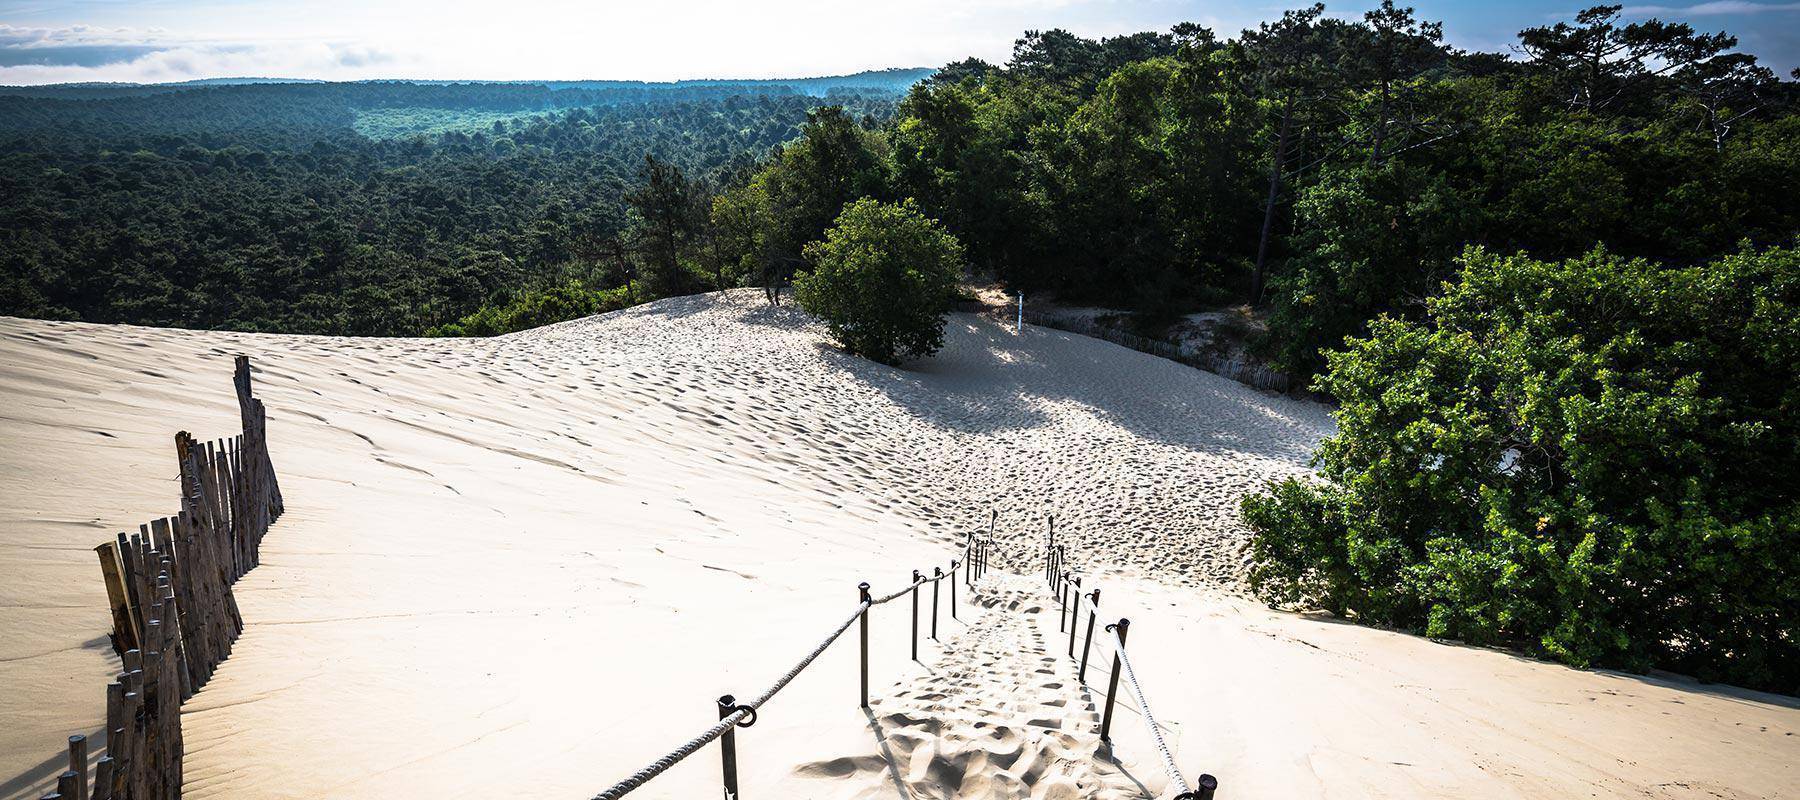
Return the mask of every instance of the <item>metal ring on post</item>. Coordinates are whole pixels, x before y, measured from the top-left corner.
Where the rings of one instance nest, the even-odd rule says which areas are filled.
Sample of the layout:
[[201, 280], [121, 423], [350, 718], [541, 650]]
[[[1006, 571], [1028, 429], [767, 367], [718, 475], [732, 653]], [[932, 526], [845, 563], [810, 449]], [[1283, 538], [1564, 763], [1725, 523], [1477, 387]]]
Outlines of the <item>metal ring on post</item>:
[[730, 711], [734, 714], [740, 711], [748, 711], [748, 717], [736, 723], [737, 727], [744, 728], [752, 727], [757, 720], [757, 709], [747, 704], [737, 704]]

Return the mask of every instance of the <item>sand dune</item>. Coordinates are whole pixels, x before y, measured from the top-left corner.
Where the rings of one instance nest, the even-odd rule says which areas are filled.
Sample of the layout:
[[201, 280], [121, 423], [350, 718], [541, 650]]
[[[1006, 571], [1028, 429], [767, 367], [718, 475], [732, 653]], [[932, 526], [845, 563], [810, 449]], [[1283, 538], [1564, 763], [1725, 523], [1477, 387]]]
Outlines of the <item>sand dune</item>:
[[[1136, 717], [1122, 711], [1115, 764], [1095, 757], [1093, 695], [1074, 686], [1048, 600], [1031, 576], [1046, 516], [1053, 513], [1076, 562], [1103, 572], [1107, 613], [1132, 615], [1134, 658], [1184, 768], [1218, 774], [1230, 797], [1778, 797], [1800, 783], [1800, 713], [1790, 699], [1655, 679], [1579, 672], [1514, 657], [1266, 611], [1238, 596], [1243, 554], [1237, 498], [1270, 478], [1303, 472], [1309, 447], [1331, 429], [1326, 410], [1084, 337], [1030, 327], [1022, 336], [977, 316], [953, 316], [944, 353], [903, 371], [838, 354], [801, 316], [746, 294], [684, 298], [485, 341], [239, 335], [0, 319], [0, 717], [0, 797], [32, 797], [61, 737], [99, 727], [99, 687], [115, 667], [91, 544], [174, 506], [173, 431], [228, 432], [235, 423], [228, 354], [252, 355], [288, 510], [265, 539], [262, 564], [236, 587], [248, 625], [232, 656], [186, 710], [188, 795], [198, 798], [589, 796], [716, 720], [714, 697], [758, 692], [852, 607], [860, 579], [892, 591], [915, 569], [946, 563], [961, 535], [999, 508], [999, 571], [909, 664], [905, 609], [891, 603], [872, 615], [874, 711], [858, 709], [854, 642], [831, 649], [738, 736], [745, 791], [753, 797], [1154, 797], [1168, 786]], [[709, 749], [632, 796], [690, 797], [717, 792], [717, 754]]]

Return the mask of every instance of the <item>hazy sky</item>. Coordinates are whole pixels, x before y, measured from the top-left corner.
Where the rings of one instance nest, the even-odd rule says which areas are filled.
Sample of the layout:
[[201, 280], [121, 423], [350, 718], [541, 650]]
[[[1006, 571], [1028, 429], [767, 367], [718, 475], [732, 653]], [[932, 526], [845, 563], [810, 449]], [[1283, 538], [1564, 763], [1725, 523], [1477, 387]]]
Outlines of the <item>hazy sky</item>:
[[[791, 0], [645, 0], [641, 2], [518, 0], [487, 2], [431, 0], [276, 2], [269, 0], [0, 0], [0, 85], [78, 81], [174, 81], [213, 77], [516, 79], [669, 79], [707, 77], [798, 77], [894, 66], [935, 66], [971, 55], [1002, 62], [1022, 30], [1061, 27], [1089, 37], [1165, 28], [1179, 21], [1196, 21], [1227, 35], [1279, 14], [1282, 6], [1182, 0], [889, 0], [878, 2]], [[1800, 2], [1715, 0], [1694, 4], [1626, 6], [1627, 15], [1686, 21], [1705, 31], [1727, 30], [1739, 36], [1743, 47], [1783, 73], [1800, 63]], [[1566, 19], [1583, 1], [1415, 2], [1423, 18], [1443, 20], [1450, 43], [1472, 49], [1505, 50], [1520, 28]], [[1355, 16], [1373, 3], [1328, 4], [1329, 13]]]

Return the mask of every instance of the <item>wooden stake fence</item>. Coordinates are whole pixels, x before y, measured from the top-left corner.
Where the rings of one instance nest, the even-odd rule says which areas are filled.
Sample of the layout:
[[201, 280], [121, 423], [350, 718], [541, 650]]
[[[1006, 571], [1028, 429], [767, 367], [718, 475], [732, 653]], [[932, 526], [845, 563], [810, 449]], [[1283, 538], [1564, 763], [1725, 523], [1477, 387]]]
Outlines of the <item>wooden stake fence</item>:
[[259, 546], [270, 525], [284, 510], [267, 444], [264, 404], [253, 396], [249, 359], [238, 355], [234, 365], [234, 381], [243, 432], [229, 438], [201, 443], [184, 431], [175, 435], [175, 454], [180, 473], [180, 511], [174, 516], [156, 519], [95, 547], [112, 614], [111, 642], [121, 661], [121, 673], [106, 689], [105, 753], [92, 761], [92, 783], [89, 774], [89, 744], [83, 736], [69, 737], [69, 765], [46, 800], [176, 800], [181, 796], [183, 744], [179, 705], [207, 683], [245, 625], [232, 592], [232, 583], [259, 562]]

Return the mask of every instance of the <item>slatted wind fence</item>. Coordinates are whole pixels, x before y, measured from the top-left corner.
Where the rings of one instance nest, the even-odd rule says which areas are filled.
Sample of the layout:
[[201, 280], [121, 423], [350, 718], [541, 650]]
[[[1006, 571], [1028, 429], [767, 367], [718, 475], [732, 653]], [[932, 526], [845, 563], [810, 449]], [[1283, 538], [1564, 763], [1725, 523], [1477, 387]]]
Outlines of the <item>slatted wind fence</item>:
[[244, 627], [232, 590], [233, 583], [259, 561], [259, 546], [271, 523], [283, 512], [283, 502], [267, 447], [265, 408], [253, 395], [248, 357], [236, 357], [234, 378], [242, 425], [241, 434], [201, 443], [183, 431], [174, 436], [180, 476], [180, 511], [173, 516], [155, 519], [96, 547], [112, 615], [111, 642], [121, 661], [121, 674], [106, 687], [105, 740], [91, 753], [85, 736], [69, 737], [68, 766], [44, 800], [175, 800], [181, 796], [183, 743], [179, 706], [208, 681]]

